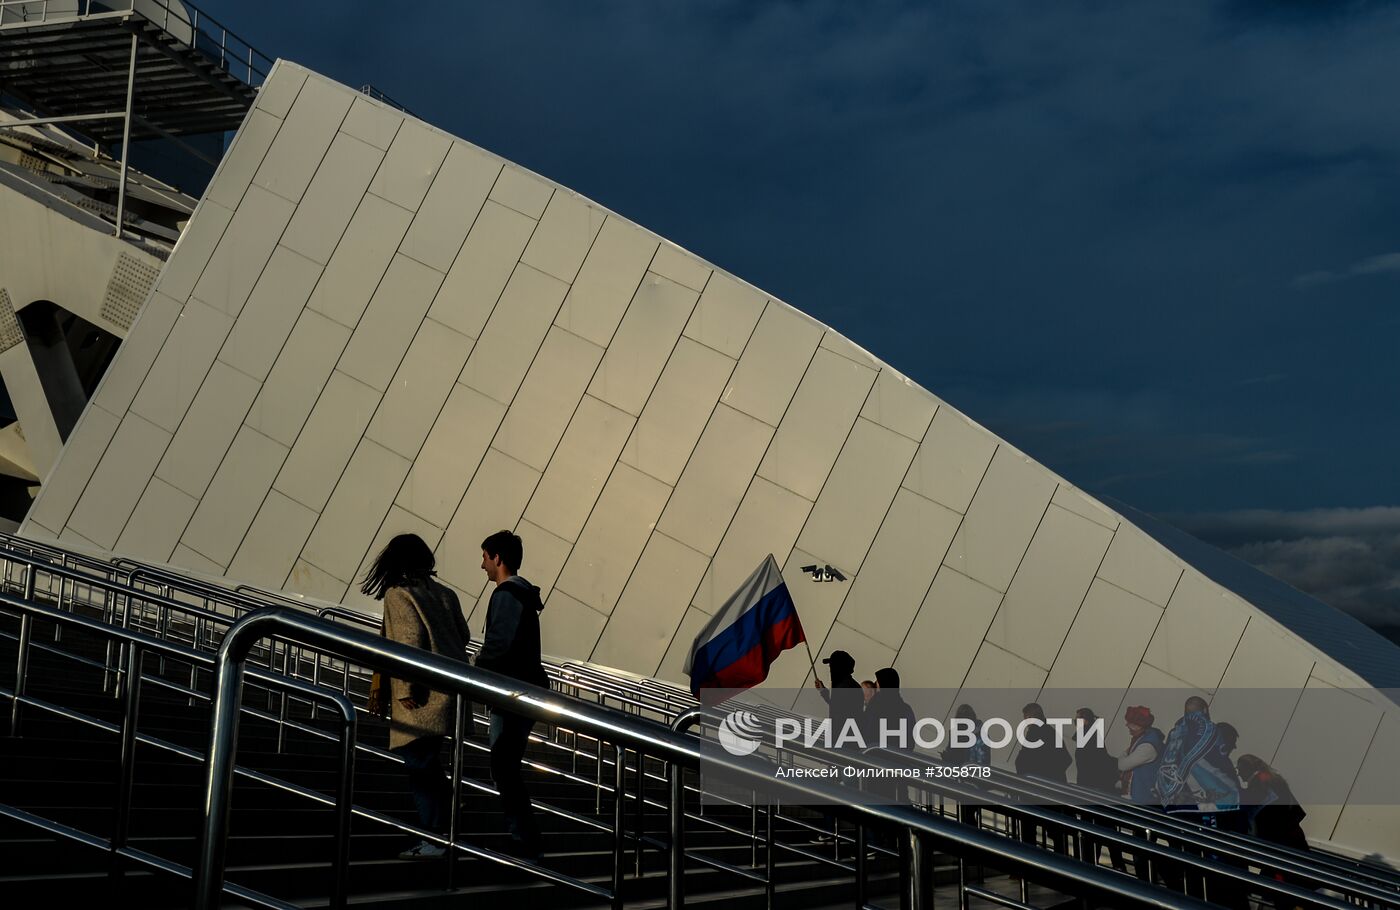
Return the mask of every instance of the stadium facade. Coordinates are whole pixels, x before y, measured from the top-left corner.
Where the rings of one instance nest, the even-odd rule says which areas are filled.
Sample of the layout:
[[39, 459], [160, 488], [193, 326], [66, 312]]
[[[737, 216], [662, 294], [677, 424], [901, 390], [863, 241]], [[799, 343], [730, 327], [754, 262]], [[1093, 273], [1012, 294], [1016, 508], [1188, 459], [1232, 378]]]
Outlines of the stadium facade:
[[[479, 541], [497, 528], [515, 528], [527, 546], [522, 573], [544, 589], [546, 651], [678, 681], [686, 649], [707, 618], [769, 552], [780, 562], [814, 651], [848, 650], [861, 668], [898, 667], [906, 687], [1027, 692], [1091, 688], [1115, 692], [1114, 716], [1143, 689], [1199, 690], [1227, 713], [1232, 691], [1272, 688], [1296, 693], [1293, 712], [1241, 722], [1241, 747], [1285, 767], [1304, 801], [1310, 774], [1386, 780], [1400, 762], [1400, 708], [1384, 690], [1400, 678], [1400, 650], [1358, 622], [1129, 509], [1095, 500], [829, 327], [568, 189], [295, 64], [277, 62], [146, 299], [119, 350], [50, 470], [20, 530], [25, 535], [181, 567], [195, 573], [375, 610], [357, 587], [370, 556], [393, 534], [415, 531], [438, 550], [440, 578], [457, 589], [477, 631], [485, 618]], [[1394, 807], [1353, 802], [1307, 806], [1309, 836], [1360, 852], [1400, 856], [1400, 817]], [[1342, 727], [1317, 713], [1313, 692], [1349, 689], [1360, 706]], [[100, 300], [95, 287], [40, 291], [5, 280], [17, 310], [38, 297]], [[795, 653], [777, 662], [768, 686], [810, 686], [811, 666]], [[846, 580], [809, 584], [801, 568], [831, 565]], [[6, 198], [5, 231], [24, 217]], [[1168, 724], [1180, 706], [1160, 705], [1157, 716]], [[1324, 729], [1336, 748], [1315, 748]]]

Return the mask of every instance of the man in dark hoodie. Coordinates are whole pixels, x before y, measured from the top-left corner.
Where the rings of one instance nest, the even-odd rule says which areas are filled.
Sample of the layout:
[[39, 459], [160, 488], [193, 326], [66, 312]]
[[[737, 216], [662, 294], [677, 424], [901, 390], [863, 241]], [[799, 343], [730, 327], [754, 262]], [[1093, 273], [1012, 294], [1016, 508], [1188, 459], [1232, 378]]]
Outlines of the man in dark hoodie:
[[[540, 613], [543, 608], [539, 589], [516, 574], [524, 556], [521, 538], [503, 529], [482, 541], [482, 568], [495, 586], [488, 605], [484, 640], [475, 662], [476, 666], [546, 689], [550, 683], [541, 663]], [[493, 709], [490, 728], [491, 767], [515, 855], [534, 860], [540, 857], [539, 833], [521, 771], [523, 758], [534, 720]]]
[[837, 650], [821, 661], [831, 668], [831, 688], [827, 688], [819, 677], [814, 677], [814, 684], [827, 704], [832, 725], [832, 741], [836, 742], [840, 737], [848, 721], [856, 721], [858, 730], [864, 711], [864, 698], [861, 684], [854, 679], [855, 660], [845, 651]]

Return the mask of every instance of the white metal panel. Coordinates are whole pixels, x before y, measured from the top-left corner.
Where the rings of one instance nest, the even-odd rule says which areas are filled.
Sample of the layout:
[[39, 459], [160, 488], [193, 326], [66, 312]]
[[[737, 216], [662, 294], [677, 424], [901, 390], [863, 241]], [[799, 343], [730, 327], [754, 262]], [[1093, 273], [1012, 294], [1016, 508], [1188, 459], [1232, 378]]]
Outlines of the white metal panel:
[[572, 596], [603, 614], [610, 614], [638, 561], [671, 492], [670, 486], [620, 463], [613, 471], [575, 546], [559, 578], [558, 585]]
[[1112, 537], [1112, 531], [1068, 511], [1052, 505], [1047, 511], [1013, 579], [1000, 609], [987, 635], [987, 640], [1042, 667], [1050, 667], [1083, 603]]
[[157, 290], [178, 301], [185, 301], [190, 295], [233, 218], [233, 210], [206, 199], [199, 203], [194, 216], [182, 233], [178, 243], [178, 255], [172, 254], [171, 261], [163, 268], [155, 286]]
[[[1240, 734], [1235, 760], [1242, 754], [1256, 754], [1283, 772], [1295, 797], [1307, 806], [1309, 833], [1316, 837], [1329, 838], [1348, 798], [1360, 803], [1370, 800], [1393, 802], [1397, 792], [1393, 779], [1387, 788], [1374, 793], [1356, 792], [1354, 784], [1382, 727], [1383, 711], [1356, 695], [1314, 680], [1303, 691], [1274, 756], [1257, 750], [1252, 733], [1252, 717], [1239, 717], [1232, 719]], [[1231, 720], [1211, 713], [1218, 722]]]
[[668, 242], [663, 241], [659, 246], [651, 270], [697, 292], [704, 291], [712, 269], [696, 257]]
[[1343, 810], [1333, 832], [1321, 834], [1338, 843], [1361, 851], [1393, 857], [1400, 853], [1400, 805], [1395, 804], [1395, 769], [1400, 766], [1400, 714], [1390, 710], [1384, 717], [1364, 757], [1363, 763], [1355, 781], [1349, 805]]
[[904, 482], [904, 486], [932, 500], [965, 514], [997, 448], [997, 439], [948, 407], [942, 407], [936, 413]]
[[861, 412], [862, 416], [917, 442], [922, 441], [940, 404], [934, 396], [891, 368], [881, 369]]
[[[1251, 741], [1257, 754], [1268, 760], [1274, 753], [1293, 712], [1293, 698], [1260, 698], [1250, 689], [1281, 689], [1301, 692], [1306, 685], [1315, 662], [1313, 653], [1290, 634], [1275, 626], [1266, 618], [1255, 615], [1250, 620], [1221, 680], [1220, 686], [1211, 702], [1211, 715], [1217, 721], [1238, 721], [1247, 715]], [[1175, 720], [1179, 712], [1170, 712], [1169, 723]]]
[[1167, 604], [1182, 573], [1182, 565], [1171, 553], [1134, 526], [1125, 525], [1119, 529], [1098, 573], [1099, 577], [1161, 606]]
[[123, 414], [129, 407], [174, 326], [183, 304], [161, 293], [154, 293], [143, 306], [134, 325], [121, 345], [119, 357], [115, 358], [102, 380], [93, 399], [97, 405], [114, 414]]
[[374, 175], [383, 160], [383, 150], [342, 133], [335, 138], [284, 232], [281, 244], [321, 264], [328, 262], [346, 230]]
[[381, 391], [386, 391], [393, 376], [398, 369], [443, 280], [442, 274], [406, 256], [396, 254], [353, 334], [337, 366], [342, 371]]
[[282, 127], [263, 160], [254, 179], [255, 183], [293, 202], [300, 201], [351, 106], [355, 95], [345, 87], [318, 77], [312, 77], [305, 83], [285, 119]]
[[402, 113], [365, 97], [358, 97], [354, 101], [341, 126], [342, 132], [365, 142], [381, 150], [388, 149], [405, 118]]
[[[903, 685], [909, 687], [959, 689], [962, 685], [1002, 599], [1002, 594], [943, 565], [938, 570], [900, 649], [900, 665]], [[986, 711], [979, 706], [980, 716], [987, 716]]]
[[635, 423], [634, 417], [588, 395], [584, 395], [525, 514], [534, 523], [567, 540], [576, 541]]
[[474, 597], [480, 594], [486, 583], [481, 567], [481, 541], [497, 530], [515, 528], [539, 480], [539, 472], [494, 449], [488, 449], [447, 530], [437, 554], [439, 576]]
[[338, 604], [344, 596], [349, 586], [346, 582], [339, 580], [304, 560], [298, 559], [286, 581], [285, 590], [331, 604]]
[[244, 426], [240, 430], [181, 538], [183, 544], [221, 566], [227, 566], [240, 546], [287, 455], [287, 449], [280, 444]]
[[183, 308], [170, 334], [135, 397], [131, 410], [171, 433], [177, 428], [210, 368], [232, 325], [230, 317], [195, 300], [190, 300]]
[[302, 553], [302, 558], [340, 579], [349, 582], [354, 579], [356, 570], [390, 508], [410, 465], [410, 461], [371, 440], [363, 439], [360, 443], [324, 508]]
[[704, 291], [684, 331], [685, 336], [737, 360], [742, 354], [764, 310], [766, 297], [756, 288], [720, 272], [715, 272], [705, 285]]
[[539, 223], [520, 260], [566, 283], [572, 283], [606, 217], [606, 212], [583, 197], [562, 190], [552, 196]]
[[466, 386], [458, 384], [453, 387], [441, 412], [428, 435], [396, 500], [397, 504], [437, 526], [444, 527], [450, 522], [505, 413], [504, 406]]
[[607, 346], [638, 288], [659, 243], [654, 236], [615, 216], [608, 216], [604, 222], [567, 296], [556, 320], [558, 325], [601, 346]]
[[[191, 496], [202, 496], [229, 448], [259, 388], [257, 381], [222, 363], [217, 360], [161, 460], [156, 475]], [[172, 539], [170, 549], [176, 544]]]
[[280, 59], [275, 63], [269, 77], [259, 91], [255, 103], [255, 109], [265, 111], [280, 119], [286, 117], [309, 74], [304, 68]]
[[925, 597], [961, 519], [957, 513], [906, 490], [900, 490], [890, 506], [843, 607], [839, 618], [844, 624], [860, 629], [874, 640], [896, 649], [902, 645]]
[[484, 205], [454, 262], [429, 312], [429, 316], [473, 338], [479, 337], [509, 280], [536, 225], [535, 221], [502, 205], [488, 201]]
[[806, 316], [776, 301], [769, 301], [741, 357], [722, 399], [725, 404], [775, 427], [779, 424], [818, 346], [824, 329]]
[[276, 490], [271, 490], [265, 499], [228, 569], [229, 578], [275, 590], [282, 588], [317, 519], [317, 513]]
[[405, 120], [398, 130], [381, 166], [370, 186], [371, 192], [408, 209], [415, 210], [419, 207], [448, 152], [452, 142], [450, 137], [411, 120]]
[[332, 374], [276, 479], [276, 489], [318, 512], [323, 509], [352, 455], [380, 400], [378, 392], [355, 379], [337, 371]]
[[469, 353], [472, 340], [430, 319], [424, 319], [421, 324], [366, 432], [366, 436], [410, 460], [416, 457], [455, 383], [456, 378]]
[[1193, 685], [1209, 691], [1216, 689], [1249, 621], [1250, 606], [1192, 569], [1184, 573], [1169, 602], [1144, 659]]
[[499, 160], [466, 143], [458, 142], [453, 144], [447, 156], [402, 243], [401, 252], [445, 273], [451, 266], [501, 169]]
[[355, 328], [380, 282], [412, 218], [412, 212], [371, 194], [365, 194], [360, 202], [308, 304], [310, 308], [350, 328]]
[[540, 471], [545, 470], [603, 354], [597, 345], [552, 325], [494, 441], [495, 447]]
[[295, 207], [292, 203], [254, 184], [249, 189], [194, 287], [193, 296], [232, 317], [238, 315], [266, 264]]
[[542, 217], [555, 190], [551, 185], [539, 177], [507, 162], [491, 193], [491, 199], [537, 221]]
[[[875, 372], [830, 352], [817, 351], [758, 471], [759, 475], [789, 489], [810, 500], [816, 500], [854, 424], [875, 377]], [[907, 461], [897, 471], [902, 477]]]
[[57, 463], [46, 479], [42, 492], [31, 509], [27, 520], [41, 524], [48, 528], [61, 530], [67, 522], [118, 429], [120, 419], [99, 407], [90, 407], [85, 409]]
[[884, 364], [854, 342], [829, 328], [823, 335], [819, 348], [829, 351], [870, 369], [879, 372], [885, 368]]
[[1061, 482], [1051, 500], [1054, 504], [1071, 512], [1095, 522], [1111, 530], [1117, 529], [1121, 522], [1112, 512], [1091, 497], [1069, 484]]
[[592, 655], [594, 662], [648, 675], [656, 671], [708, 563], [706, 556], [658, 532], [652, 535]]
[[1054, 477], [1042, 467], [1005, 446], [997, 450], [946, 558], [946, 563], [961, 572], [999, 590], [1006, 590], [1046, 510], [1056, 485]]
[[290, 447], [295, 443], [333, 371], [350, 336], [350, 329], [310, 309], [304, 309], [244, 421], [248, 426]]
[[658, 526], [661, 531], [702, 552], [713, 553], [718, 546], [772, 437], [773, 429], [759, 420], [723, 405], [715, 409], [678, 483]]
[[42, 478], [48, 474], [60, 455], [64, 442], [37, 366], [28, 344], [22, 340], [0, 354], [0, 383], [8, 397], [8, 403], [19, 425], [5, 428], [10, 444], [18, 446], [17, 456], [27, 460], [27, 467], [33, 476]]
[[121, 422], [67, 523], [74, 531], [105, 550], [112, 549], [170, 440], [170, 434], [134, 413], [128, 413]]
[[[888, 510], [918, 444], [869, 421], [858, 419], [845, 442], [797, 543], [798, 547], [817, 556], [823, 564], [830, 564], [846, 572], [858, 572]], [[770, 456], [784, 437], [781, 427]]]
[[116, 544], [116, 552], [137, 560], [164, 563], [168, 561], [197, 505], [197, 499], [156, 478], [151, 478]]
[[689, 686], [689, 679], [683, 670], [686, 660], [692, 649], [695, 637], [699, 634], [710, 617], [692, 605], [686, 611], [656, 672], [658, 678], [685, 686]]
[[1122, 691], [1129, 686], [1162, 614], [1161, 608], [1134, 595], [1096, 579], [1089, 590], [1059, 653], [1055, 656], [1047, 687], [1060, 689], [1089, 688]]
[[677, 482], [735, 366], [735, 361], [701, 344], [682, 338], [676, 345], [640, 416], [638, 423], [621, 456], [621, 461], [670, 484]]
[[206, 190], [205, 197], [231, 209], [237, 207], [282, 125], [282, 119], [256, 107], [247, 116], [236, 134], [235, 140], [224, 156], [217, 171], [216, 178]]
[[644, 278], [605, 354], [589, 389], [590, 394], [635, 416], [640, 415], [663, 369], [698, 298], [696, 292], [664, 277], [649, 272]]
[[607, 617], [589, 608], [557, 589], [548, 599], [546, 609], [541, 615], [541, 646], [544, 653], [553, 656], [577, 659], [586, 659], [602, 633]]
[[[812, 504], [793, 493], [761, 478], [755, 478], [749, 487], [696, 593], [693, 603], [708, 615], [715, 613], [771, 552], [780, 567], [787, 562], [797, 537], [811, 510]], [[789, 585], [803, 585], [808, 577], [799, 573], [788, 577]]]
[[507, 405], [511, 403], [558, 310], [568, 286], [559, 280], [522, 263], [515, 269], [458, 380]]
[[517, 535], [521, 537], [525, 556], [521, 571], [531, 583], [540, 588], [542, 599], [548, 600], [572, 548], [572, 544], [525, 520], [521, 520], [516, 529]]
[[[978, 651], [963, 687], [954, 703], [970, 703], [980, 718], [1001, 717], [1010, 720], [1013, 724], [1021, 718], [1023, 705], [1036, 700], [1046, 677], [1044, 670], [991, 644], [984, 643]], [[993, 750], [993, 763], [1008, 764], [1014, 749], [1014, 743], [1002, 749]]]
[[223, 567], [186, 546], [182, 544], [175, 548], [170, 561], [172, 565], [190, 572], [216, 578], [222, 575], [224, 571]]
[[321, 266], [297, 253], [279, 246], [274, 252], [219, 353], [219, 359], [258, 380], [265, 380], [294, 325], [303, 310], [322, 271]]

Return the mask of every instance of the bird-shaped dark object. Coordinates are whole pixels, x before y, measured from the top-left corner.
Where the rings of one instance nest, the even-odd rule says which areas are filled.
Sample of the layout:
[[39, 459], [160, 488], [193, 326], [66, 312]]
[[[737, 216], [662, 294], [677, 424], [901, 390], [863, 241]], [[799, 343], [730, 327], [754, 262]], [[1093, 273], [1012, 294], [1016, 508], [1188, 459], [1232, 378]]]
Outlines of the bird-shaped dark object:
[[814, 582], [820, 582], [845, 581], [846, 577], [838, 570], [829, 565], [809, 565], [801, 567], [802, 572], [810, 574]]

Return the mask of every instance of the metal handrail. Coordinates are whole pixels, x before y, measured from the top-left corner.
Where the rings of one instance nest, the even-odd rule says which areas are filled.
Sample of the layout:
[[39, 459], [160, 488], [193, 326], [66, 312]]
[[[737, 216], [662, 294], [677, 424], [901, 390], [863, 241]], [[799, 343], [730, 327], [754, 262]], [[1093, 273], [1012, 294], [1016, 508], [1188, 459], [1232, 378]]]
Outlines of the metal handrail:
[[[251, 44], [197, 7], [183, 0], [172, 5], [171, 0], [144, 0], [159, 7], [156, 18], [146, 11], [137, 8], [137, 0], [83, 0], [78, 12], [57, 11], [50, 17], [49, 0], [0, 0], [0, 24], [4, 24], [5, 11], [16, 7], [27, 17], [34, 8], [38, 7], [38, 20], [27, 18], [9, 24], [15, 26], [29, 26], [96, 18], [124, 18], [137, 17], [152, 23], [191, 48], [212, 57], [216, 50], [220, 67], [251, 86], [259, 86], [269, 73], [274, 59], [256, 50]], [[190, 35], [187, 42], [171, 31], [171, 22], [189, 27]], [[199, 46], [202, 35], [214, 45], [209, 53]]]
[[[1342, 873], [1311, 855], [1280, 851], [1249, 838], [1205, 829], [1121, 802], [1114, 807], [1061, 807], [1077, 815], [1089, 817], [1089, 827], [1079, 830], [1080, 835], [1101, 836], [1104, 825], [1139, 829], [1149, 838], [1153, 830], [1167, 835], [1179, 844], [1203, 851], [1230, 852], [1237, 859], [1267, 868], [1315, 878], [1321, 884], [1374, 900], [1393, 901], [1393, 896], [1338, 877]], [[668, 696], [681, 694], [679, 690], [661, 682], [649, 687], [630, 686], [637, 681], [619, 676], [609, 678], [605, 672], [590, 665], [568, 663], [556, 668], [555, 678], [564, 685], [596, 695], [601, 705], [612, 699], [627, 707], [658, 713], [666, 720], [671, 709], [625, 697], [628, 687], [657, 689]], [[1033, 782], [998, 771], [997, 789], [1023, 800], [1045, 799], [1049, 782]], [[166, 580], [199, 589], [199, 594], [228, 598], [228, 590], [161, 571]], [[378, 624], [364, 614], [341, 607], [325, 607], [325, 616], [338, 613], [370, 626]], [[967, 797], [946, 788], [927, 787], [940, 797]], [[1000, 805], [995, 810], [1009, 817], [1015, 813], [1025, 817], [1025, 810]], [[198, 610], [172, 600], [161, 609]], [[222, 624], [232, 622], [230, 618], [211, 614], [207, 619]], [[1064, 816], [1056, 815], [1050, 819], [1062, 828]], [[1065, 794], [1050, 793], [1053, 802], [1061, 802]], [[584, 683], [585, 676], [595, 679], [597, 684]], [[250, 598], [241, 597], [242, 605], [250, 605]], [[110, 564], [99, 564], [103, 570], [110, 570]], [[640, 697], [656, 697], [645, 692]], [[756, 829], [750, 836], [757, 839]], [[1136, 817], [1123, 818], [1125, 813]]]
[[[0, 813], [64, 837], [107, 849], [113, 855], [188, 878], [194, 870], [127, 845], [134, 780], [135, 749], [138, 743], [176, 751], [198, 760], [204, 755], [138, 732], [140, 691], [143, 683], [157, 682], [170, 687], [168, 681], [146, 678], [142, 661], [147, 652], [212, 667], [216, 661], [206, 653], [166, 642], [140, 632], [120, 628], [0, 592], [0, 607], [20, 613], [15, 689], [0, 692], [11, 699], [11, 735], [18, 735], [18, 717], [22, 705], [42, 710], [119, 734], [120, 743], [115, 821], [110, 838], [101, 838], [60, 824], [9, 806], [0, 806]], [[126, 655], [121, 676], [122, 722], [116, 725], [25, 695], [25, 674], [35, 617], [82, 630], [121, 643]], [[341, 723], [339, 737], [342, 747], [334, 805], [336, 809], [336, 860], [332, 867], [331, 907], [345, 907], [348, 896], [349, 841], [357, 720], [354, 706], [344, 695], [253, 669], [248, 676], [263, 686], [297, 693], [305, 698], [325, 701], [339, 711]], [[293, 906], [242, 886], [230, 884], [220, 890], [260, 906], [281, 910]], [[263, 774], [236, 769], [241, 774], [288, 789], [292, 786]], [[31, 576], [26, 582], [26, 591], [32, 597]]]
[[[221, 890], [239, 712], [238, 703], [248, 653], [260, 641], [270, 637], [331, 652], [491, 707], [547, 723], [565, 722], [596, 737], [667, 762], [671, 796], [669, 811], [673, 836], [669, 845], [671, 907], [683, 906], [683, 861], [683, 844], [677, 836], [684, 807], [678, 797], [684, 771], [698, 769], [702, 760], [761, 787], [776, 789], [794, 801], [823, 802], [841, 798], [840, 792], [814, 781], [774, 780], [757, 764], [738, 761], [704, 740], [676, 734], [663, 725], [561, 698], [548, 691], [351, 628], [330, 624], [302, 614], [266, 609], [243, 618], [226, 634], [218, 653], [205, 793], [206, 817], [196, 876], [195, 907], [205, 910], [215, 907]], [[1203, 908], [1205, 904], [1094, 866], [1089, 866], [903, 806], [847, 805], [836, 810], [865, 824], [894, 826], [902, 831], [911, 854], [911, 905], [921, 910], [932, 895], [928, 852], [937, 846], [963, 854], [973, 854], [1040, 874], [1068, 894], [1111, 898], [1132, 907]], [[617, 888], [613, 889], [614, 904], [621, 902]]]

